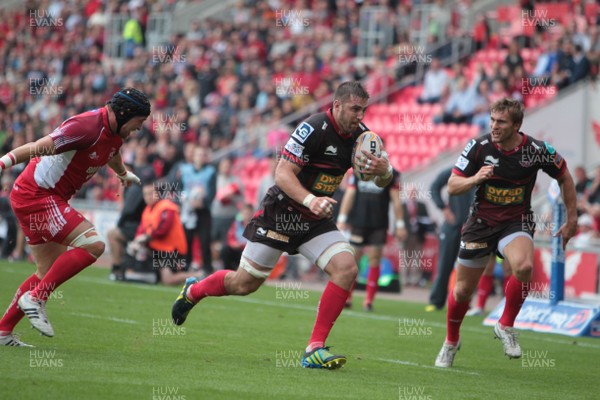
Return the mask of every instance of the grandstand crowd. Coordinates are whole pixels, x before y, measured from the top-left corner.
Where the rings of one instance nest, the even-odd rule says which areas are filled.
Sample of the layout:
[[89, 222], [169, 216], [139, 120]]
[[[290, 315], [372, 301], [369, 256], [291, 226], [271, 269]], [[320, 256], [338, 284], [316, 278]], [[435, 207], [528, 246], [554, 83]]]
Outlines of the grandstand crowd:
[[[137, 87], [152, 98], [152, 113], [140, 132], [122, 148], [123, 159], [132, 166], [151, 166], [154, 178], [173, 183], [181, 182], [183, 167], [194, 163], [194, 153], [204, 151], [205, 163], [215, 163], [215, 192], [208, 207], [217, 224], [232, 224], [237, 208], [224, 207], [218, 192], [236, 182], [238, 206], [248, 202], [256, 208], [259, 194], [270, 179], [269, 157], [283, 145], [297, 122], [310, 113], [328, 108], [334, 87], [346, 80], [362, 80], [373, 98], [380, 102], [411, 103], [419, 113], [427, 104], [431, 123], [477, 126], [483, 134], [489, 125], [488, 106], [497, 99], [508, 96], [524, 101], [527, 106], [534, 106], [577, 82], [596, 77], [600, 60], [600, 8], [596, 2], [565, 2], [568, 11], [556, 17], [537, 18], [531, 29], [511, 23], [504, 7], [480, 16], [473, 27], [465, 30], [463, 22], [471, 1], [432, 1], [433, 10], [427, 28], [416, 25], [409, 15], [414, 2], [401, 0], [327, 1], [307, 0], [241, 1], [223, 19], [197, 19], [186, 33], [174, 34], [160, 46], [148, 46], [145, 34], [150, 13], [174, 11], [176, 1], [166, 0], [60, 0], [27, 1], [12, 11], [0, 8], [0, 140], [2, 153], [46, 135], [70, 116], [102, 106], [114, 92], [125, 86]], [[419, 50], [409, 42], [413, 29], [427, 29], [429, 45], [441, 44], [445, 39], [472, 36], [473, 54], [449, 65], [443, 46], [427, 64], [424, 76], [417, 76], [416, 59], [399, 55]], [[358, 57], [360, 8], [377, 5], [389, 8], [380, 29], [392, 29], [393, 41], [385, 46], [376, 46], [368, 63]], [[593, 172], [582, 169], [576, 174], [581, 213], [592, 217], [592, 236], [597, 236], [600, 217], [600, 168]], [[104, 168], [77, 195], [92, 201], [122, 202], [119, 180]], [[115, 14], [127, 15], [123, 59], [111, 59], [105, 56], [105, 28]], [[253, 173], [251, 181], [231, 177], [250, 163], [235, 162], [250, 156], [259, 161], [260, 177]], [[26, 165], [19, 165], [2, 174], [3, 200], [17, 175]], [[523, 1], [508, 8], [519, 15], [533, 15], [540, 3]], [[211, 152], [233, 149], [224, 161], [211, 160]], [[410, 86], [382, 97], [396, 82], [406, 82]], [[1, 207], [3, 217], [10, 214], [10, 207]], [[402, 171], [415, 164], [394, 165]], [[391, 150], [399, 157], [404, 150], [400, 147]]]

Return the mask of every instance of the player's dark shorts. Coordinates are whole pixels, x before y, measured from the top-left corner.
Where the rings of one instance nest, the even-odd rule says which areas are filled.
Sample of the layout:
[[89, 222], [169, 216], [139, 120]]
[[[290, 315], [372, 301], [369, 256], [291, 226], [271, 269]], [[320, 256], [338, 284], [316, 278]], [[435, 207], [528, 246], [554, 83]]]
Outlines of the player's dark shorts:
[[[491, 253], [497, 251], [500, 240], [514, 233], [523, 232], [528, 234], [533, 238], [535, 229], [532, 229], [531, 224], [524, 223], [521, 221], [515, 221], [500, 225], [495, 226], [491, 226], [479, 218], [470, 216], [462, 227], [461, 236], [461, 242], [458, 257], [466, 260], [482, 258]], [[497, 254], [502, 258], [502, 254]]]
[[261, 243], [267, 246], [286, 252], [291, 255], [297, 254], [298, 247], [316, 237], [325, 233], [338, 230], [332, 219], [310, 220], [291, 206], [288, 199], [282, 196], [277, 196], [277, 189], [271, 188], [261, 203], [261, 209], [246, 227], [243, 236], [252, 242]]
[[367, 245], [382, 246], [386, 244], [387, 238], [387, 229], [383, 228], [359, 228], [353, 227], [351, 231], [351, 235], [349, 240], [351, 245], [358, 246], [369, 246]]

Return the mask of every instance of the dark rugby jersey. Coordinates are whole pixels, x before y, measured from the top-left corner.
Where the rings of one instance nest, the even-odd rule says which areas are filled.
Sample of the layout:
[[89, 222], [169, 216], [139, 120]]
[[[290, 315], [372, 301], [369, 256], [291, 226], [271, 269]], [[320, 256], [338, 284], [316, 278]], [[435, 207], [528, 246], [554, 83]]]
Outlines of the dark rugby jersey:
[[389, 184], [383, 188], [378, 187], [373, 181], [358, 181], [354, 175], [350, 176], [349, 186], [356, 188], [355, 196], [353, 206], [348, 218], [348, 223], [354, 227], [360, 228], [379, 229], [387, 229], [389, 225], [389, 207], [391, 199], [390, 193], [392, 189], [400, 189], [400, 175], [395, 169], [393, 172], [393, 178]]
[[[353, 147], [357, 137], [368, 129], [362, 122], [352, 134], [345, 134], [341, 133], [331, 114], [331, 109], [324, 113], [314, 114], [297, 126], [282, 152], [282, 157], [287, 160], [303, 168], [297, 176], [301, 184], [316, 197], [327, 196], [331, 197], [340, 184], [347, 170], [351, 168]], [[280, 190], [293, 207], [309, 218], [317, 218], [309, 209], [290, 199]]]
[[480, 218], [492, 226], [513, 221], [523, 221], [524, 216], [531, 214], [531, 194], [535, 184], [538, 170], [541, 169], [551, 177], [556, 179], [562, 176], [566, 170], [566, 162], [549, 143], [534, 139], [520, 132], [522, 136], [522, 143], [511, 151], [505, 151], [491, 141], [491, 133], [469, 141], [453, 168], [453, 173], [461, 176], [468, 177], [475, 175], [484, 165], [494, 165], [494, 176], [478, 185], [470, 215]]

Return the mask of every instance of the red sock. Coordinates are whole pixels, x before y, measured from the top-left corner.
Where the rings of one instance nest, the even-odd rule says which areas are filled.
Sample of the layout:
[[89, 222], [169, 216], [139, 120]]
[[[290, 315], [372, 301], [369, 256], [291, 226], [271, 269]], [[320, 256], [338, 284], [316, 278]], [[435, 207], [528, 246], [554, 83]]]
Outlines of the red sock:
[[478, 287], [477, 296], [478, 294], [477, 301], [477, 307], [483, 310], [485, 307], [486, 302], [492, 291], [493, 287], [493, 276], [482, 275], [479, 282]]
[[218, 297], [227, 295], [224, 283], [225, 276], [229, 273], [234, 271], [228, 270], [219, 270], [209, 276], [201, 281], [190, 286], [188, 293], [188, 298], [194, 302], [198, 302], [206, 297]]
[[377, 291], [378, 287], [378, 280], [380, 276], [380, 267], [378, 266], [376, 267], [370, 267], [368, 276], [367, 280], [366, 295], [365, 304], [371, 304], [373, 301]]
[[504, 296], [506, 293], [506, 288], [510, 279], [512, 275], [507, 275], [509, 276], [504, 276], [503, 281], [503, 286]]
[[455, 300], [453, 291], [448, 296], [447, 329], [446, 342], [455, 345], [459, 340], [459, 330], [465, 315], [469, 308], [469, 301], [459, 303]]
[[30, 293], [32, 297], [45, 301], [56, 288], [66, 281], [71, 278], [94, 262], [96, 258], [86, 250], [81, 248], [73, 248], [60, 255], [54, 262], [44, 277], [35, 288]]
[[505, 298], [506, 297], [504, 310], [499, 322], [506, 327], [513, 327], [516, 318], [521, 308], [523, 303], [527, 297], [529, 291], [530, 283], [528, 282], [522, 283], [513, 276], [511, 276], [505, 290], [506, 292]]
[[340, 314], [348, 297], [349, 292], [330, 281], [326, 285], [319, 302], [316, 319], [308, 346], [310, 350], [317, 347], [323, 347], [326, 340], [336, 320]]
[[0, 321], [0, 332], [10, 333], [19, 321], [23, 318], [24, 314], [18, 307], [17, 300], [27, 291], [33, 290], [40, 281], [37, 275], [33, 274], [23, 282], [17, 290], [13, 298], [13, 299], [4, 315]]

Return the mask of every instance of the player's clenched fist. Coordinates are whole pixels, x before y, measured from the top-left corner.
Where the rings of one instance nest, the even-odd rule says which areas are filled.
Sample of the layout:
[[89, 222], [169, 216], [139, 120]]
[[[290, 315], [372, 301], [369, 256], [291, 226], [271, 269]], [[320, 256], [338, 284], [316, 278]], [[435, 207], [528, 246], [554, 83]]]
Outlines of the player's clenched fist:
[[490, 165], [485, 165], [487, 166], [484, 166], [479, 170], [475, 176], [476, 183], [479, 184], [484, 181], [489, 179], [493, 176], [494, 172], [493, 171], [494, 167]]
[[333, 215], [333, 205], [338, 203], [337, 201], [331, 198], [327, 197], [317, 197], [311, 194], [308, 194], [302, 203], [308, 208], [316, 215], [322, 218], [331, 218]]

